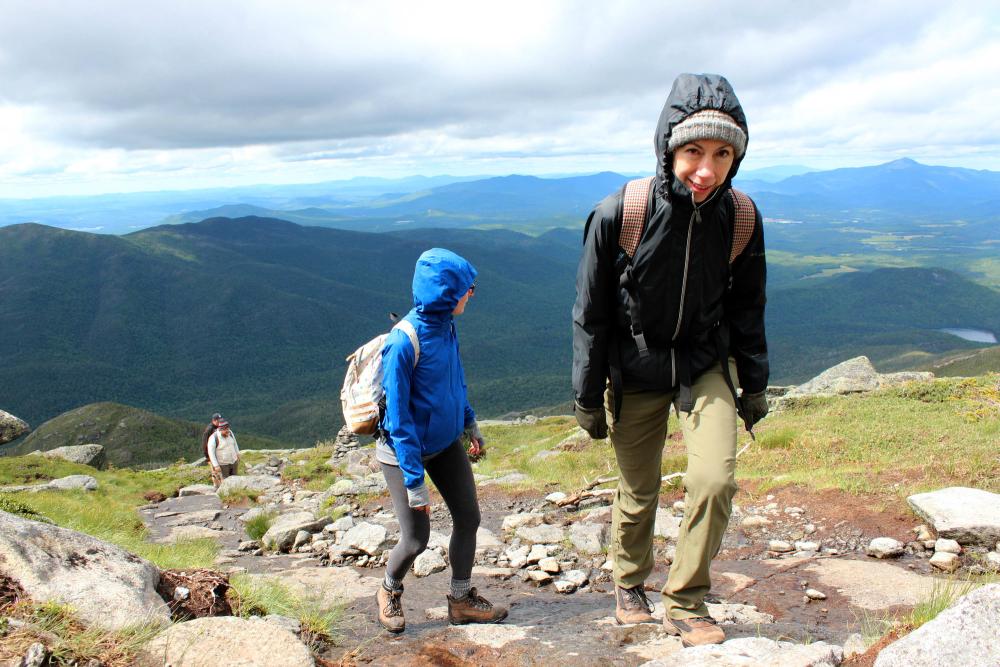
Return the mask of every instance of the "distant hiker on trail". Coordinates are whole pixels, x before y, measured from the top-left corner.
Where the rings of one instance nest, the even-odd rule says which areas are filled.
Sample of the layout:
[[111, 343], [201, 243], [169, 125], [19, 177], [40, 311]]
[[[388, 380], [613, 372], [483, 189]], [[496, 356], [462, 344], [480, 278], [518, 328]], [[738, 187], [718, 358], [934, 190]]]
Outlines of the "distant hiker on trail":
[[212, 479], [213, 483], [217, 488], [222, 479], [217, 479], [212, 466], [208, 453], [208, 445], [209, 439], [216, 431], [220, 422], [224, 420], [220, 413], [214, 413], [209, 424], [204, 429], [202, 437], [202, 442], [203, 456], [206, 463], [212, 471]]
[[209, 464], [208, 451], [208, 442], [210, 437], [217, 429], [220, 423], [223, 419], [221, 413], [214, 413], [209, 424], [205, 428], [202, 437], [203, 456]]
[[[389, 556], [385, 577], [376, 595], [379, 624], [394, 634], [406, 629], [401, 602], [404, 578], [416, 557], [426, 548], [430, 530], [430, 498], [424, 475], [427, 471], [450, 511], [453, 524], [449, 553], [453, 575], [447, 597], [449, 621], [453, 624], [500, 622], [508, 611], [485, 600], [470, 583], [480, 517], [477, 494], [469, 457], [482, 455], [484, 441], [468, 399], [454, 318], [464, 312], [474, 292], [477, 272], [469, 262], [451, 251], [435, 248], [422, 253], [416, 264], [412, 285], [414, 307], [404, 318], [416, 333], [416, 347], [407, 332], [398, 325], [390, 332], [382, 350], [383, 385], [386, 403], [375, 450], [391, 495], [393, 508], [400, 525], [401, 537]], [[467, 452], [463, 445], [463, 434], [471, 441]]]
[[217, 489], [223, 479], [236, 474], [240, 455], [240, 451], [236, 439], [231, 430], [230, 424], [223, 419], [219, 424], [216, 432], [210, 436], [208, 444], [208, 455], [212, 468], [213, 484]]
[[[609, 435], [621, 473], [613, 507], [611, 556], [616, 587], [616, 618], [619, 623], [652, 622], [651, 607], [643, 587], [654, 565], [652, 541], [670, 404], [675, 405], [688, 454], [684, 516], [664, 593], [666, 629], [688, 645], [721, 643], [726, 637], [709, 614], [704, 600], [711, 587], [709, 568], [722, 543], [737, 486], [734, 479], [738, 413], [748, 430], [769, 411], [765, 397], [769, 371], [764, 325], [766, 271], [761, 216], [747, 196], [731, 190], [731, 182], [746, 151], [748, 131], [745, 115], [729, 82], [721, 76], [683, 74], [677, 77], [661, 114], [654, 139], [657, 161], [656, 177], [635, 181], [600, 203], [587, 220], [573, 313], [575, 415], [581, 427], [597, 440]], [[743, 389], [737, 399], [734, 383]]]

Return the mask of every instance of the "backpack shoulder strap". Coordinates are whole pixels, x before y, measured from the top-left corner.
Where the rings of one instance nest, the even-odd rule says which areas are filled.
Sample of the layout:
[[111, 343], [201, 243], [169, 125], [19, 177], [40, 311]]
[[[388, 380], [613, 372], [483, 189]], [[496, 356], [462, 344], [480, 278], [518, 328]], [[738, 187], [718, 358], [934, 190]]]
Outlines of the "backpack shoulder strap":
[[756, 212], [752, 200], [744, 193], [735, 189], [730, 189], [729, 193], [734, 203], [733, 242], [729, 262], [732, 263], [745, 249], [753, 233], [756, 222]]
[[394, 326], [393, 329], [398, 329], [404, 332], [410, 340], [412, 346], [414, 351], [414, 366], [415, 368], [419, 360], [420, 352], [420, 345], [418, 336], [416, 331], [411, 322], [401, 318]]
[[649, 198], [650, 190], [654, 177], [650, 176], [629, 181], [625, 186], [622, 201], [621, 226], [619, 233], [619, 245], [630, 258], [634, 255], [641, 239], [648, 214]]

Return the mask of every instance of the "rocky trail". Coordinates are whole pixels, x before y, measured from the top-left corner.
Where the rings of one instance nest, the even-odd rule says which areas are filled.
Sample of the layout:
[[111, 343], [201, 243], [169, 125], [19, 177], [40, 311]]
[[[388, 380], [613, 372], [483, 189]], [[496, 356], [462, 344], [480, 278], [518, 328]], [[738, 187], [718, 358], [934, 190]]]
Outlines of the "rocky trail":
[[[217, 495], [196, 487], [141, 511], [153, 540], [169, 540], [181, 536], [212, 536], [220, 542], [219, 569], [279, 579], [295, 589], [346, 603], [341, 635], [320, 656], [333, 664], [452, 665], [636, 665], [668, 659], [682, 651], [680, 640], [666, 634], [660, 625], [619, 626], [615, 622], [613, 589], [603, 552], [611, 519], [606, 499], [590, 499], [588, 507], [558, 508], [552, 501], [484, 486], [481, 499], [483, 518], [473, 582], [492, 602], [510, 607], [510, 616], [500, 625], [450, 627], [446, 615], [448, 513], [440, 503], [434, 507], [429, 563], [418, 562], [407, 580], [403, 602], [408, 630], [396, 637], [381, 630], [375, 619], [374, 593], [383, 574], [384, 559], [397, 527], [385, 496], [361, 505], [344, 492], [341, 519], [304, 531], [291, 528], [292, 538], [267, 534], [262, 541], [285, 546], [262, 552], [242, 531], [246, 507], [225, 507]], [[907, 611], [933, 592], [939, 570], [931, 565], [911, 515], [876, 511], [843, 494], [811, 494], [783, 491], [736, 510], [722, 552], [713, 565], [712, 614], [722, 622], [729, 639], [746, 638], [773, 657], [788, 651], [787, 664], [835, 664], [864, 650], [858, 635], [863, 620]], [[661, 507], [657, 528], [657, 568], [646, 585], [661, 617], [659, 597], [683, 505]], [[280, 516], [292, 516], [315, 504], [316, 494], [277, 484], [264, 499]], [[896, 539], [902, 551], [893, 558], [874, 558], [866, 553], [873, 537]], [[353, 469], [365, 473], [364, 450], [352, 454]], [[557, 581], [575, 580], [574, 592], [557, 593]], [[358, 484], [377, 484], [375, 476], [355, 475]], [[285, 462], [271, 459], [272, 473]], [[799, 653], [811, 647], [812, 653], [800, 659]], [[588, 546], [588, 534], [600, 543]]]

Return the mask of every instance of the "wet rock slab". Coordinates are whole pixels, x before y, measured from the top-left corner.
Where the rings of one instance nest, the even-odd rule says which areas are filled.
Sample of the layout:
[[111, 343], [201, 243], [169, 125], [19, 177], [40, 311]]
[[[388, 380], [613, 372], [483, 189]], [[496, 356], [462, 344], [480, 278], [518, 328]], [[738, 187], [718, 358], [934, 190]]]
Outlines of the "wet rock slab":
[[1000, 539], [1000, 495], [977, 489], [964, 487], [951, 487], [932, 492], [913, 495], [907, 498], [908, 505], [920, 516], [933, 525], [939, 537], [955, 540], [961, 544], [993, 547]]

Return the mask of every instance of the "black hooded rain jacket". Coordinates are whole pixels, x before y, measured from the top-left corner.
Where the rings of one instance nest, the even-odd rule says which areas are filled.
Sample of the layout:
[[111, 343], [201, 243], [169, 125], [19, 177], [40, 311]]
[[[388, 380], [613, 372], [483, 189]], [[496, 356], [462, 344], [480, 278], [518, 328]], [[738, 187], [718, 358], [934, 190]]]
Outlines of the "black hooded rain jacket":
[[673, 154], [666, 151], [673, 127], [695, 112], [710, 109], [726, 112], [748, 133], [745, 115], [729, 82], [719, 75], [685, 75], [678, 77], [661, 113], [654, 140], [658, 162], [646, 227], [631, 262], [632, 288], [641, 310], [641, 328], [650, 354], [642, 357], [631, 332], [628, 292], [619, 282], [629, 259], [618, 245], [623, 190], [609, 196], [599, 203], [586, 222], [583, 253], [578, 268], [576, 301], [573, 309], [574, 331], [573, 385], [577, 402], [585, 408], [600, 407], [609, 377], [620, 401], [620, 388], [667, 391], [680, 387], [682, 404], [685, 386], [718, 362], [725, 351], [736, 360], [739, 384], [746, 393], [764, 391], [768, 380], [768, 361], [764, 325], [766, 271], [762, 222], [758, 210], [753, 233], [745, 250], [730, 264], [734, 225], [734, 206], [728, 191], [742, 158], [735, 160], [726, 181], [704, 202], [695, 207], [690, 190], [673, 176]]

